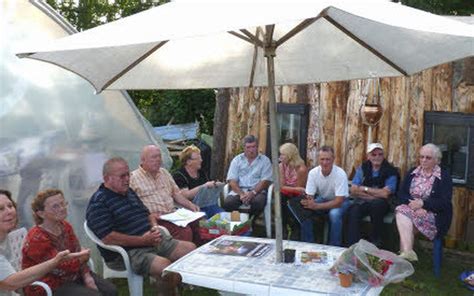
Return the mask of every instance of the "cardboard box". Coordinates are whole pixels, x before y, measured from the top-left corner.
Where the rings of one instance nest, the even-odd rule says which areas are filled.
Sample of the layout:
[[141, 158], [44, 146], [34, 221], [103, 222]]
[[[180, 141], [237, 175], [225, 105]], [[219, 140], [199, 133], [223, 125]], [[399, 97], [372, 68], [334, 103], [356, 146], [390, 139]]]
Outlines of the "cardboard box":
[[218, 237], [222, 235], [248, 235], [251, 230], [251, 219], [249, 219], [249, 214], [245, 213], [240, 213], [240, 222], [231, 222], [231, 213], [227, 212], [222, 212], [215, 215], [207, 220], [200, 220], [199, 224], [199, 232], [202, 239], [207, 240], [211, 240]]

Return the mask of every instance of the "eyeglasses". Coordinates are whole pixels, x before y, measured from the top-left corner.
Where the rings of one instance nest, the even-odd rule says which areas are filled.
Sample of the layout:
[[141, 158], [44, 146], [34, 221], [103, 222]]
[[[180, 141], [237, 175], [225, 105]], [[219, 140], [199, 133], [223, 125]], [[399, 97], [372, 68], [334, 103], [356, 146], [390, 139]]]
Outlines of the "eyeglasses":
[[434, 157], [430, 156], [424, 155], [420, 155], [419, 158], [422, 159], [430, 160]]
[[64, 201], [66, 202], [63, 202], [56, 204], [51, 205], [50, 208], [54, 211], [58, 211], [62, 209], [67, 208], [68, 204], [68, 202]]

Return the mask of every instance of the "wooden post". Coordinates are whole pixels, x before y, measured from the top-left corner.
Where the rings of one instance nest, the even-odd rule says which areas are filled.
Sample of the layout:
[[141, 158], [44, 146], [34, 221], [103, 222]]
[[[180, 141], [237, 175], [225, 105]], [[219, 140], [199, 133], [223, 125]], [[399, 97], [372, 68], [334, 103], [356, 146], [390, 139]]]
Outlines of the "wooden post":
[[214, 180], [224, 180], [225, 174], [225, 165], [224, 167], [225, 160], [227, 135], [229, 107], [230, 98], [230, 94], [229, 89], [219, 89], [216, 96], [216, 105], [214, 117], [213, 138], [213, 143], [211, 161], [211, 171], [210, 178]]

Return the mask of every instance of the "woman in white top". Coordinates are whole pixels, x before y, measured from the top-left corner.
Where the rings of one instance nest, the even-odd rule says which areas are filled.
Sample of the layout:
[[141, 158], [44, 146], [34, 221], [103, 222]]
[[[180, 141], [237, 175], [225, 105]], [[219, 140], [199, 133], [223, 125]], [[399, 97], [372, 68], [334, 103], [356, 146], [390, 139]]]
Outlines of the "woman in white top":
[[87, 250], [75, 253], [71, 253], [68, 251], [64, 251], [57, 254], [54, 258], [37, 265], [31, 267], [17, 272], [12, 265], [13, 255], [10, 249], [8, 235], [16, 226], [17, 222], [16, 206], [9, 191], [0, 189], [0, 295], [11, 295], [11, 291], [13, 291], [26, 286], [45, 275], [56, 267], [61, 261], [86, 255], [89, 251]]

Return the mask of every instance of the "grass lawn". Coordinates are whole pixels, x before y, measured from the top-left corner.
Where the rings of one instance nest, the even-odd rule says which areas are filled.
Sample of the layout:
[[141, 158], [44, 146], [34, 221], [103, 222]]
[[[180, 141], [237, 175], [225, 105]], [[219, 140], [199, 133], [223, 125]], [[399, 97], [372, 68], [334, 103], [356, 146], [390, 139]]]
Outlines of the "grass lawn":
[[[464, 253], [464, 255], [459, 252], [450, 252], [445, 250], [443, 259], [440, 279], [434, 278], [432, 267], [431, 250], [423, 247], [417, 244], [416, 249], [419, 259], [418, 263], [414, 263], [415, 273], [403, 282], [386, 286], [381, 295], [401, 295], [405, 296], [412, 295], [446, 295], [453, 296], [474, 295], [474, 294], [463, 285], [459, 279], [459, 276], [464, 270], [474, 270], [474, 253]], [[217, 291], [200, 287], [193, 287], [185, 286], [182, 292], [181, 296], [210, 296], [219, 295]], [[127, 283], [126, 279], [114, 279], [113, 282], [119, 287], [120, 296], [124, 296], [129, 295]], [[146, 280], [144, 286], [144, 295], [149, 296], [156, 294], [156, 288]], [[263, 226], [261, 230], [257, 228], [254, 232], [255, 236], [264, 237], [264, 231]]]

